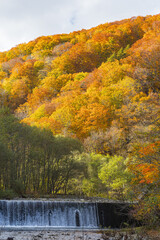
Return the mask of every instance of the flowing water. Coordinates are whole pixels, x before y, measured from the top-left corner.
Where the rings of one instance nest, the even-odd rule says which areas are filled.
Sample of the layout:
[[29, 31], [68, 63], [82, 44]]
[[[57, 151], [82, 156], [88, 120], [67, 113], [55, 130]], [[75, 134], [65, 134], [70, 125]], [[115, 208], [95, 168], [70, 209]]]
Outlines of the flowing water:
[[99, 221], [98, 218], [97, 207], [96, 203], [82, 202], [55, 201], [25, 200], [0, 200], [0, 227], [7, 227], [16, 228], [14, 227], [22, 228], [26, 227], [35, 229], [36, 227], [49, 228], [53, 227], [54, 228], [98, 228]]

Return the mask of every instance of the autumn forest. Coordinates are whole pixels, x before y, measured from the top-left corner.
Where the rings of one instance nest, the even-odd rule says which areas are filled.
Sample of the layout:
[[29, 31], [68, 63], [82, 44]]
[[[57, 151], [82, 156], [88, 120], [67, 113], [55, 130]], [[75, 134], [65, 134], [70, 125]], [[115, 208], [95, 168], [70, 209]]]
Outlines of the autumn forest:
[[23, 43], [5, 52], [0, 52], [0, 198], [6, 198], [32, 196], [36, 197], [43, 196], [72, 195], [88, 197], [100, 197], [117, 200], [137, 201], [132, 214], [138, 219], [149, 225], [160, 225], [160, 15], [153, 16], [137, 17], [100, 25], [91, 29], [78, 31], [67, 34], [40, 37], [28, 43]]

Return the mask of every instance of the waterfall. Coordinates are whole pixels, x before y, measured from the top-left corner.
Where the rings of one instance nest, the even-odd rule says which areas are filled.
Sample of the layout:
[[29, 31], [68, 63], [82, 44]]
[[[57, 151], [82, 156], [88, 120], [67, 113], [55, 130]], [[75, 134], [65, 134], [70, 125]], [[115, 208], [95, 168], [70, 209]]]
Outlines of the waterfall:
[[98, 220], [97, 207], [96, 203], [84, 202], [55, 201], [25, 200], [0, 200], [0, 227], [53, 227], [58, 228], [56, 227], [67, 228], [98, 228], [99, 221]]

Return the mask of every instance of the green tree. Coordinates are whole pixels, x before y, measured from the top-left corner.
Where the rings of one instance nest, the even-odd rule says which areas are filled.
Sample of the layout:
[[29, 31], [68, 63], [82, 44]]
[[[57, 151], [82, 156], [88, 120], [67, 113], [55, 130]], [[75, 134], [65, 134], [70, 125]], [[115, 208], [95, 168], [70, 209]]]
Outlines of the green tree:
[[120, 156], [116, 156], [110, 157], [108, 155], [108, 161], [104, 163], [100, 170], [98, 177], [99, 175], [99, 177], [108, 189], [110, 198], [122, 199], [126, 199], [129, 197], [131, 189], [130, 188], [131, 175], [127, 168], [126, 163], [127, 160]]

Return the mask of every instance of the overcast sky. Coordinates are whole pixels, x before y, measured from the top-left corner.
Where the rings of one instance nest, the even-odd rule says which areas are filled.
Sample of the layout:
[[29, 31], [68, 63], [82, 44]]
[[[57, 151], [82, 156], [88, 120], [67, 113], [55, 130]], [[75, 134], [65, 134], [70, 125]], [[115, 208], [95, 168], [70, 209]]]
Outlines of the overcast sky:
[[20, 43], [27, 42], [40, 36], [53, 35], [59, 33], [69, 33], [78, 30], [91, 28], [103, 23], [141, 15], [141, 16], [152, 15], [160, 13], [160, 0], [0, 0], [0, 51], [8, 50]]

